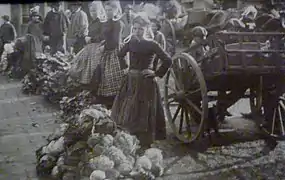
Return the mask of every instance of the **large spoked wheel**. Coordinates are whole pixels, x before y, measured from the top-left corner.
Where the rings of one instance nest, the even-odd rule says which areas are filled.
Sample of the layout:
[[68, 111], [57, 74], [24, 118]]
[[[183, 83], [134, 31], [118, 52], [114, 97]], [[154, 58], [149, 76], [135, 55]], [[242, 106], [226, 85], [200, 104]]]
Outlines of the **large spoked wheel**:
[[267, 134], [277, 139], [278, 140], [285, 140], [285, 94], [282, 95], [284, 96], [280, 96], [277, 108], [274, 109], [274, 110], [271, 127], [272, 128], [268, 129], [262, 128], [263, 131]]
[[190, 55], [186, 53], [182, 53], [174, 56], [172, 66], [168, 72], [166, 76], [165, 82], [164, 97], [164, 102], [166, 114], [168, 121], [176, 137], [181, 141], [185, 143], [190, 143], [199, 138], [204, 131], [204, 121], [208, 114], [208, 100], [206, 83], [204, 77], [200, 68], [195, 59]]
[[249, 97], [250, 103], [250, 108], [252, 113], [263, 113], [261, 112], [262, 104], [262, 77], [260, 77], [258, 84], [253, 88], [250, 89], [250, 99]]
[[176, 50], [176, 34], [175, 29], [173, 25], [170, 20], [166, 19], [164, 19], [162, 25], [161, 31], [162, 31], [166, 39], [166, 48], [167, 52], [168, 52], [172, 55], [174, 55]]

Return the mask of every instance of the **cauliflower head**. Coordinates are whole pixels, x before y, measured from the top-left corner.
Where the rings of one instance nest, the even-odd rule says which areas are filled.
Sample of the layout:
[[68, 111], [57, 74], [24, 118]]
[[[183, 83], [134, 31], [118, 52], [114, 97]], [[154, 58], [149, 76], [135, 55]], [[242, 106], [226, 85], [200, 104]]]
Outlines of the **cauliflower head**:
[[130, 154], [134, 154], [139, 147], [139, 140], [134, 136], [122, 131], [119, 131], [114, 138], [114, 145], [120, 149], [124, 152], [124, 154], [128, 155]]
[[154, 148], [150, 148], [146, 150], [144, 154], [144, 156], [148, 157], [151, 160], [152, 164], [157, 164], [162, 165], [163, 161], [163, 157], [162, 152], [160, 149]]
[[105, 171], [109, 169], [112, 169], [114, 167], [114, 163], [111, 159], [106, 156], [102, 155], [97, 157], [96, 157], [90, 160], [89, 165], [90, 163], [91, 168], [95, 170], [95, 169]]
[[135, 164], [135, 169], [139, 171], [143, 170], [147, 171], [150, 171], [152, 167], [152, 163], [150, 159], [149, 158], [145, 156], [142, 156], [138, 158]]
[[113, 161], [115, 162], [115, 166], [116, 166], [126, 161], [127, 159], [127, 158], [123, 152], [121, 150], [114, 146], [112, 146], [108, 148], [103, 151], [102, 155], [104, 155], [108, 157]]
[[102, 180], [106, 179], [106, 175], [104, 171], [99, 170], [95, 170], [91, 173], [90, 178], [90, 180]]

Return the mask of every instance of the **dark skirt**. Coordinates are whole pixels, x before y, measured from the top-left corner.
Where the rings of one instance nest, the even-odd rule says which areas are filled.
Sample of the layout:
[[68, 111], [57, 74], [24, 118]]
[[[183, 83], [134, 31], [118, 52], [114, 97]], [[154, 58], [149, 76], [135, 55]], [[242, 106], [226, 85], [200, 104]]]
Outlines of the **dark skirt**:
[[130, 71], [127, 76], [123, 80], [122, 85], [120, 91], [115, 100], [112, 109], [112, 118], [117, 124], [117, 125], [135, 135], [137, 135], [143, 146], [151, 144], [155, 140], [159, 140], [164, 139], [166, 135], [165, 124], [165, 120], [163, 108], [161, 103], [161, 99], [159, 89], [157, 82], [155, 78], [144, 78], [140, 72], [134, 72]]

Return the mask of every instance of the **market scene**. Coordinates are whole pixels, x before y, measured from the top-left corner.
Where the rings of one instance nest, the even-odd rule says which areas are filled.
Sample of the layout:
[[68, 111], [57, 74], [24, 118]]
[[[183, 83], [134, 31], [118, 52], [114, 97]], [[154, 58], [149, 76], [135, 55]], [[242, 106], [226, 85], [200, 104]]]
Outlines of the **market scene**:
[[285, 180], [285, 171], [285, 4], [284, 0], [110, 0], [101, 1], [62, 1], [22, 4], [0, 4], [0, 51], [0, 180], [180, 180]]

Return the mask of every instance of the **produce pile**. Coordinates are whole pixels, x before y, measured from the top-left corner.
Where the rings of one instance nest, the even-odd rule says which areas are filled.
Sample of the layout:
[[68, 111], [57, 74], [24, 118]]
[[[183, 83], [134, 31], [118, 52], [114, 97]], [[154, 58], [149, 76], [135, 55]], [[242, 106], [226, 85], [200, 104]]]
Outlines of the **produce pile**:
[[25, 75], [23, 79], [22, 80], [22, 90], [24, 93], [31, 94], [40, 94], [43, 83], [45, 79], [45, 75], [43, 67], [43, 63], [47, 58], [47, 56], [43, 54], [40, 54], [42, 55], [36, 57], [36, 60], [34, 66], [36, 68], [31, 69], [29, 73]]
[[61, 112], [61, 116], [63, 119], [67, 118], [71, 118], [77, 114], [81, 114], [79, 113], [85, 108], [86, 108], [92, 104], [93, 97], [91, 93], [88, 91], [83, 91], [73, 96], [67, 97], [69, 96], [64, 96], [59, 103], [60, 105]]
[[82, 111], [75, 122], [62, 124], [55, 132], [48, 137], [49, 143], [36, 151], [37, 161], [37, 172], [39, 176], [47, 176], [56, 179], [67, 179], [71, 180], [75, 179], [90, 178], [90, 180], [102, 180], [133, 179], [155, 179], [163, 174], [163, 158], [161, 150], [155, 148], [151, 148], [143, 151], [137, 138], [119, 129], [116, 125], [110, 118], [110, 111], [104, 108], [100, 105], [94, 105]]
[[44, 80], [42, 85], [41, 94], [45, 96], [48, 100], [52, 102], [57, 103], [61, 100], [62, 97], [66, 95], [75, 88], [75, 83], [74, 85], [71, 81], [67, 83], [68, 75], [68, 71], [70, 67], [69, 60], [64, 54], [58, 53], [53, 56], [54, 57], [48, 56], [45, 60], [42, 65], [42, 69], [44, 74]]
[[[27, 93], [38, 94], [42, 94], [48, 100], [54, 103], [58, 103], [63, 97], [68, 95], [74, 92], [78, 85], [72, 81], [68, 81], [68, 71], [70, 67], [69, 61], [68, 57], [63, 54], [59, 52], [53, 56], [42, 54], [36, 57], [35, 68], [30, 71], [24, 78], [22, 81], [23, 86], [22, 87], [23, 92]], [[76, 94], [71, 94], [74, 95]]]

